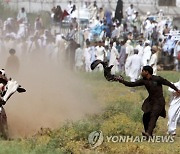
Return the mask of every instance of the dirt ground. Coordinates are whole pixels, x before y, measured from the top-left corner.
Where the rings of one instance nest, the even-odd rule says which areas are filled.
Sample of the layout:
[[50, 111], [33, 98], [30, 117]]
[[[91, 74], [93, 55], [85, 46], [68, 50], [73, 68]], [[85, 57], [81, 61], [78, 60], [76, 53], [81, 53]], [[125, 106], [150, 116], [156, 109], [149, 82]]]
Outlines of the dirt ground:
[[[11, 97], [5, 106], [6, 113], [8, 118], [9, 132], [11, 137], [27, 137], [37, 132], [41, 127], [45, 128], [49, 127], [52, 128], [56, 128], [61, 125], [67, 120], [77, 120], [83, 118], [86, 114], [90, 114], [98, 112], [100, 110], [100, 106], [99, 106], [85, 87], [83, 82], [74, 75], [72, 71], [69, 71], [65, 69], [62, 63], [58, 64], [56, 60], [50, 59], [41, 52], [32, 54], [22, 53], [21, 58], [19, 58], [20, 67], [18, 72], [8, 72], [8, 66], [6, 69], [8, 77], [11, 77], [18, 81], [18, 83], [24, 87], [28, 92], [20, 94], [17, 92]], [[6, 63], [6, 60], [9, 55], [7, 52], [5, 55], [0, 58], [3, 59], [0, 64], [5, 67]]]

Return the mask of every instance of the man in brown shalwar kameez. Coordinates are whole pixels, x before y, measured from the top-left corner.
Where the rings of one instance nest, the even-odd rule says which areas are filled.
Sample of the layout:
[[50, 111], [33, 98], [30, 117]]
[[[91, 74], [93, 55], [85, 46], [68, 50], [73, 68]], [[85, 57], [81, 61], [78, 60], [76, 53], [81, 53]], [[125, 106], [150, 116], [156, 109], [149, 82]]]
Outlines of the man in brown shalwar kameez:
[[151, 74], [153, 74], [153, 70], [151, 66], [144, 66], [142, 70], [141, 76], [144, 78], [138, 80], [134, 82], [130, 82], [126, 81], [119, 77], [115, 77], [115, 81], [118, 81], [126, 86], [131, 87], [141, 86], [145, 86], [149, 94], [149, 95], [145, 100], [142, 106], [142, 109], [144, 113], [143, 116], [144, 132], [142, 132], [143, 135], [148, 137], [151, 136], [152, 136], [153, 132], [154, 127], [155, 128], [157, 120], [158, 120], [159, 116], [166, 118], [165, 104], [165, 100], [163, 94], [163, 90], [162, 85], [165, 85], [170, 87], [176, 91], [178, 93], [180, 93], [180, 90], [179, 90], [171, 83], [167, 80], [159, 76], [155, 76]]

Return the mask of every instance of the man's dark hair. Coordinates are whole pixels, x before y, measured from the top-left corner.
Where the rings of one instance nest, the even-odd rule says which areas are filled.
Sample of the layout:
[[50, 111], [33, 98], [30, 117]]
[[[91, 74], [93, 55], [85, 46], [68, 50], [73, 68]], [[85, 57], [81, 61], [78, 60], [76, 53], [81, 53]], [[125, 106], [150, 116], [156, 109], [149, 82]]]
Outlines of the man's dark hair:
[[24, 12], [25, 10], [24, 6], [23, 8], [22, 6], [21, 11]]
[[9, 50], [9, 52], [11, 55], [15, 54], [16, 50], [15, 52], [15, 48], [14, 50], [13, 48]]
[[152, 75], [153, 73], [153, 68], [150, 66], [143, 66], [143, 70], [146, 71], [150, 72], [148, 73]]

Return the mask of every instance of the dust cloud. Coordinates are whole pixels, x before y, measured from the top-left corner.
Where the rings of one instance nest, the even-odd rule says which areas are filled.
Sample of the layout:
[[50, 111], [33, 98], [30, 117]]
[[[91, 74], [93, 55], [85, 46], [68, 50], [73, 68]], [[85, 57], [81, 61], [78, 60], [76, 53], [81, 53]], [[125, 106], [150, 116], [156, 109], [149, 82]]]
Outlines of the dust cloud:
[[[7, 75], [17, 80], [19, 84], [23, 86], [27, 91], [26, 93], [22, 93], [20, 94], [17, 92], [10, 98], [5, 106], [6, 113], [8, 119], [9, 133], [11, 137], [27, 137], [32, 135], [36, 133], [41, 127], [46, 128], [57, 128], [63, 124], [67, 120], [77, 120], [85, 117], [86, 114], [93, 114], [98, 112], [102, 109], [93, 98], [89, 91], [87, 90], [84, 82], [76, 76], [72, 72], [65, 69], [62, 63], [59, 65], [57, 61], [46, 56], [42, 52], [38, 51], [39, 52], [31, 54], [27, 53], [22, 53], [23, 58], [19, 58], [20, 63], [20, 67], [18, 73], [14, 75], [7, 71]], [[8, 54], [4, 55], [4, 59], [7, 59]], [[1, 62], [5, 65], [5, 60]]]

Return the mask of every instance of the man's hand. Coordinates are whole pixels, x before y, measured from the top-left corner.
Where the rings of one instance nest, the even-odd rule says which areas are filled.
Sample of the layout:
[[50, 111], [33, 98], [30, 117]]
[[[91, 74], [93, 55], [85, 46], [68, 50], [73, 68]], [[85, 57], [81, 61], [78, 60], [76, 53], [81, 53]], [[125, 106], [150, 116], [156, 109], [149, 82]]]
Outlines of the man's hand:
[[122, 76], [115, 76], [113, 80], [116, 81], [118, 81], [122, 83], [123, 79], [124, 80]]

